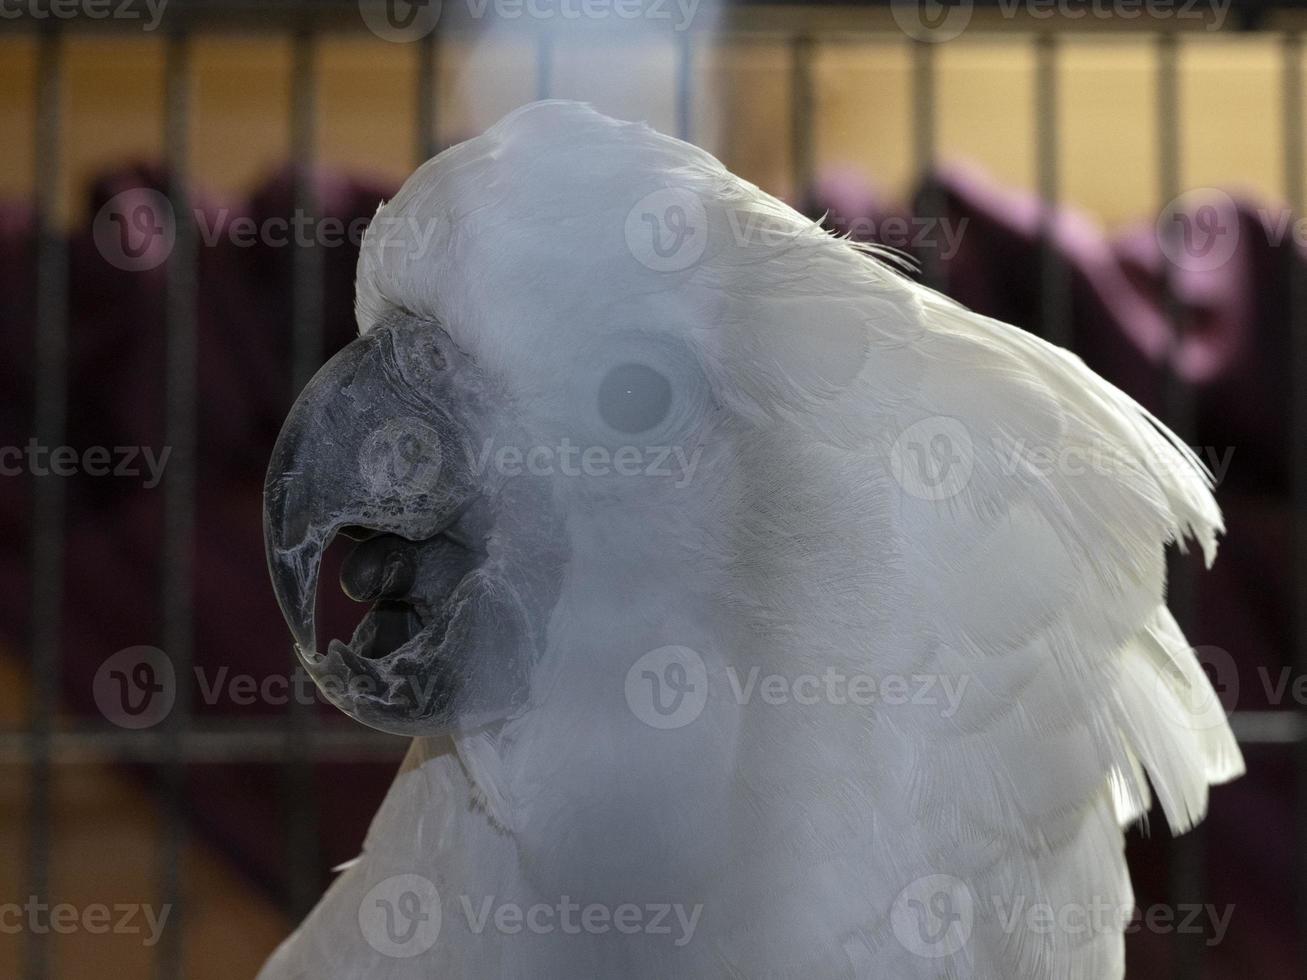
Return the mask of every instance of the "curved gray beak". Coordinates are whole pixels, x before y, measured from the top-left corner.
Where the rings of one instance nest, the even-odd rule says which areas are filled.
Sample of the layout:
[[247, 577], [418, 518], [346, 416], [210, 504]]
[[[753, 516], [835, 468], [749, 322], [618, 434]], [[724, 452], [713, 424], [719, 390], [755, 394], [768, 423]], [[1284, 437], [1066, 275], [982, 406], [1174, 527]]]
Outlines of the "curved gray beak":
[[[394, 534], [415, 542], [431, 538], [454, 521], [475, 495], [468, 432], [443, 403], [452, 399], [459, 370], [450, 361], [457, 352], [405, 325], [381, 327], [341, 349], [310, 381], [293, 405], [273, 450], [265, 484], [264, 530], [266, 555], [277, 601], [294, 637], [299, 656], [313, 670], [312, 656], [318, 653], [314, 609], [319, 567], [325, 550], [339, 530], [352, 526]], [[431, 335], [439, 333], [428, 323], [422, 327]]]
[[[404, 318], [378, 327], [340, 351], [312, 379], [293, 406], [273, 451], [265, 486], [265, 547], [275, 594], [295, 640], [297, 656], [329, 701], [363, 723], [394, 733], [428, 735], [470, 730], [508, 717], [528, 704], [532, 673], [565, 558], [547, 482], [503, 479], [478, 469], [476, 446], [510, 410], [503, 395], [436, 324]], [[321, 559], [334, 536], [342, 532], [361, 540], [342, 565], [342, 586], [353, 599], [372, 604], [349, 640], [333, 639], [322, 651], [315, 630], [315, 603]]]

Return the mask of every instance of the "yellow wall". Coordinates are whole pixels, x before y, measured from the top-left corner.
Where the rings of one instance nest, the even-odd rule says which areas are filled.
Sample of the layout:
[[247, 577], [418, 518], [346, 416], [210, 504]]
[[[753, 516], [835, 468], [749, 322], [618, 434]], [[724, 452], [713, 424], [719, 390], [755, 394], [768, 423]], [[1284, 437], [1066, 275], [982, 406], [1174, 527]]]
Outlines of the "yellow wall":
[[[1064, 36], [1059, 65], [1061, 194], [1111, 224], [1156, 211], [1158, 204], [1155, 49], [1151, 36], [1096, 32]], [[1182, 188], [1213, 184], [1241, 187], [1275, 200], [1283, 198], [1279, 37], [1194, 33], [1180, 39]], [[291, 52], [289, 41], [275, 36], [208, 37], [194, 43], [192, 169], [199, 184], [228, 197], [247, 190], [288, 154]], [[161, 37], [80, 36], [71, 40], [66, 51], [64, 217], [84, 207], [80, 189], [96, 171], [131, 159], [156, 159], [161, 151], [163, 50]], [[899, 196], [912, 185], [911, 50], [902, 36], [891, 32], [818, 45], [813, 59], [816, 164], [851, 162]], [[978, 161], [1005, 182], [1033, 189], [1038, 179], [1033, 141], [1035, 58], [1029, 42], [1016, 34], [971, 33], [936, 47], [939, 154]], [[329, 35], [318, 42], [318, 155], [329, 164], [399, 180], [413, 164], [417, 48], [355, 35]], [[758, 34], [700, 48], [696, 54], [696, 138], [744, 176], [779, 194], [793, 190], [789, 140], [790, 50], [775, 38]], [[554, 94], [588, 100], [617, 115], [644, 117], [666, 130], [674, 128], [674, 53], [670, 46], [618, 44], [599, 51], [574, 43], [555, 54]], [[528, 39], [509, 39], [472, 60], [465, 42], [451, 41], [441, 50], [437, 108], [441, 138], [452, 140], [476, 132], [535, 93], [534, 49]], [[30, 37], [0, 36], [0, 197], [27, 196], [33, 184], [32, 110], [36, 47]]]

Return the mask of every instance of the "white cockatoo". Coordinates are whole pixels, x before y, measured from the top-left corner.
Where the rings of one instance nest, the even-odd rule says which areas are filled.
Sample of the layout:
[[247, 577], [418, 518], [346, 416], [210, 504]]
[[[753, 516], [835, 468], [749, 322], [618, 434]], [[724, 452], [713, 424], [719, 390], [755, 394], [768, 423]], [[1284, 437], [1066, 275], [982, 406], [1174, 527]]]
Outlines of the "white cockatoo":
[[[329, 361], [297, 400], [273, 453], [265, 495], [270, 571], [301, 660], [330, 699], [362, 723], [415, 738], [361, 851], [263, 971], [266, 978], [1069, 978], [1121, 977], [1124, 921], [1133, 904], [1122, 833], [1158, 799], [1171, 827], [1184, 831], [1204, 814], [1209, 786], [1240, 774], [1243, 760], [1201, 666], [1165, 605], [1165, 547], [1194, 539], [1211, 561], [1221, 521], [1205, 470], [1170, 431], [1071, 355], [912, 282], [884, 254], [829, 235], [698, 148], [572, 102], [533, 103], [420, 167], [369, 226], [357, 269], [358, 338]], [[358, 540], [340, 575], [348, 594], [373, 605], [350, 641], [318, 645], [313, 609], [322, 552], [338, 533]]]

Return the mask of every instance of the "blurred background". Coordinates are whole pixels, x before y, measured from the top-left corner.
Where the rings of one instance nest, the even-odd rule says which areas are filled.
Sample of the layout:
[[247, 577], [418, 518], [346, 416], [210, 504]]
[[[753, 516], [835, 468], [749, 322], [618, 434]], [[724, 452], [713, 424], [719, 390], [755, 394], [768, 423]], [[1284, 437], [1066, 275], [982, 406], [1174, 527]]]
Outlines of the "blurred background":
[[0, 976], [250, 977], [358, 846], [406, 743], [362, 729], [321, 703], [297, 668], [267, 580], [260, 536], [265, 459], [295, 392], [353, 334], [352, 277], [362, 227], [417, 163], [535, 97], [576, 98], [704, 145], [736, 172], [845, 234], [907, 251], [924, 280], [979, 310], [1066, 345], [1173, 425], [1214, 470], [1229, 532], [1212, 573], [1175, 560], [1171, 601], [1209, 670], [1246, 751], [1248, 777], [1213, 792], [1212, 815], [1198, 832], [1172, 840], [1160, 815], [1129, 837], [1140, 914], [1128, 932], [1129, 974], [1163, 977], [1307, 976], [1307, 729], [1307, 537], [1307, 302], [1304, 137], [1306, 12], [1268, 0], [1018, 0], [788, 5], [677, 0], [52, 0], [0, 1], [0, 519]]

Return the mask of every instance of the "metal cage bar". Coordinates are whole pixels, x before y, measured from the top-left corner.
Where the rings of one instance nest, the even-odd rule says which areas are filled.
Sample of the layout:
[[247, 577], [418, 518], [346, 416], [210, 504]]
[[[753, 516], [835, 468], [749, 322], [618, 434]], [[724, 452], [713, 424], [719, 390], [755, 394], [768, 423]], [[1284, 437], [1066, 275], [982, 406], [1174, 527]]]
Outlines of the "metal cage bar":
[[[37, 68], [35, 150], [35, 227], [37, 239], [37, 274], [33, 435], [46, 446], [62, 445], [66, 431], [68, 344], [68, 252], [57, 223], [61, 170], [62, 39], [51, 31], [40, 38]], [[61, 675], [61, 610], [64, 584], [65, 490], [61, 480], [42, 479], [33, 474], [31, 481], [32, 502], [31, 543], [32, 592], [29, 637], [31, 656], [31, 700], [28, 748], [29, 787], [27, 887], [30, 895], [49, 901], [52, 806], [52, 731]], [[34, 980], [47, 976], [49, 968], [49, 939], [35, 930], [27, 930], [25, 971]]]
[[[928, 182], [920, 187], [914, 209], [920, 220], [928, 221], [945, 218], [945, 208], [939, 188], [929, 181], [936, 160], [936, 70], [934, 45], [930, 42], [919, 40], [912, 42], [912, 99], [910, 104], [912, 141], [912, 172]], [[946, 274], [941, 260], [935, 249], [924, 249], [920, 259], [920, 276], [923, 283], [932, 288], [943, 290], [946, 285]]]
[[693, 140], [693, 84], [695, 49], [693, 41], [688, 32], [682, 32], [677, 40], [675, 78], [676, 131], [677, 137], [687, 142]]
[[1059, 43], [1055, 33], [1044, 31], [1035, 40], [1036, 67], [1035, 88], [1035, 124], [1036, 172], [1040, 194], [1039, 303], [1036, 330], [1045, 340], [1070, 349], [1074, 343], [1070, 292], [1066, 268], [1056, 247], [1054, 221], [1059, 200], [1058, 117], [1058, 79]]
[[439, 34], [434, 34], [417, 42], [417, 47], [415, 147], [416, 161], [419, 165], [435, 155], [438, 150], [437, 136], [438, 126], [436, 90], [439, 53]]
[[[1303, 437], [1307, 430], [1307, 270], [1297, 249], [1287, 248], [1286, 260], [1289, 264], [1290, 386], [1291, 411], [1286, 450], [1289, 459], [1294, 506], [1292, 591], [1295, 615], [1291, 661], [1300, 675], [1307, 671], [1307, 440]], [[1305, 138], [1303, 91], [1303, 38], [1299, 32], [1287, 33], [1283, 44], [1282, 94], [1285, 197], [1292, 214], [1304, 215], [1304, 142]], [[1307, 740], [1299, 739], [1294, 748], [1296, 779], [1296, 805], [1299, 818], [1296, 822], [1295, 870], [1298, 887], [1296, 914], [1299, 962], [1307, 973], [1307, 821], [1303, 816], [1307, 811]], [[1307, 705], [1297, 711], [1294, 721], [1307, 722]]]
[[795, 196], [802, 195], [811, 185], [814, 175], [815, 166], [813, 149], [815, 86], [813, 69], [816, 52], [815, 42], [810, 36], [799, 34], [792, 38], [790, 44], [790, 154]]
[[[1156, 130], [1158, 138], [1158, 189], [1161, 206], [1165, 208], [1181, 193], [1181, 117], [1178, 38], [1170, 32], [1157, 35], [1155, 50], [1157, 81]], [[1195, 424], [1195, 403], [1192, 389], [1176, 372], [1179, 345], [1187, 325], [1187, 314], [1178, 300], [1171, 281], [1172, 267], [1164, 265], [1165, 312], [1174, 332], [1165, 376], [1163, 418], [1184, 443], [1191, 443]], [[1201, 895], [1206, 852], [1204, 830], [1201, 824], [1184, 834], [1172, 837], [1168, 845], [1168, 894], [1172, 905], [1195, 901]], [[1168, 562], [1167, 603], [1178, 623], [1192, 635], [1195, 607], [1195, 585], [1192, 566], [1173, 551]], [[1172, 975], [1179, 980], [1191, 980], [1202, 975], [1202, 947], [1196, 939], [1176, 931], [1173, 946]]]
[[[285, 763], [282, 776], [282, 796], [286, 817], [288, 906], [293, 916], [305, 915], [316, 899], [318, 835], [315, 802], [316, 796], [310, 752], [317, 730], [312, 705], [291, 697], [287, 716]], [[312, 220], [319, 214], [315, 183], [316, 154], [317, 34], [304, 30], [295, 35], [292, 64], [290, 138], [294, 160], [294, 206], [297, 220]], [[292, 365], [290, 383], [291, 398], [295, 397], [317, 370], [324, 358], [323, 315], [323, 258], [314, 235], [296, 243], [292, 253]], [[303, 667], [297, 663], [294, 669], [302, 673]]]
[[[190, 42], [183, 34], [169, 37], [166, 51], [164, 145], [176, 238], [165, 268], [166, 377], [165, 382], [165, 444], [173, 448], [164, 483], [164, 528], [160, 572], [162, 644], [173, 665], [176, 685], [175, 704], [164, 724], [175, 747], [191, 725], [191, 680], [194, 648], [193, 613], [193, 555], [196, 512], [197, 380], [196, 242], [189, 194]], [[182, 975], [185, 900], [181, 862], [186, 834], [184, 814], [186, 769], [184, 758], [175, 750], [163, 769], [164, 823], [158, 866], [163, 905], [169, 909], [173, 925], [161, 938], [156, 965], [161, 980]]]
[[551, 31], [545, 28], [539, 31], [536, 41], [536, 73], [535, 90], [537, 99], [542, 100], [551, 98], [553, 79], [555, 48], [555, 42]]

